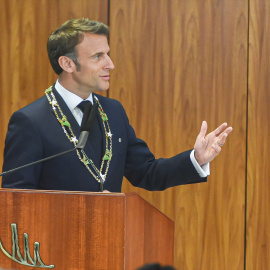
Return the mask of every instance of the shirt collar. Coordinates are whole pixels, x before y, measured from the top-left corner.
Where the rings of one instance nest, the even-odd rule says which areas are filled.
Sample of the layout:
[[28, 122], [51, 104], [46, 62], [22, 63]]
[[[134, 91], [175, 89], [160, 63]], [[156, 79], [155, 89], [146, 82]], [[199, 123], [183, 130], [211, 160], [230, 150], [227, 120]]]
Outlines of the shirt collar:
[[[59, 80], [57, 80], [55, 86], [56, 91], [57, 91], [64, 100], [68, 107], [71, 111], [75, 109], [79, 103], [80, 103], [85, 99], [83, 99], [75, 94], [64, 88], [59, 82]], [[87, 99], [84, 100], [89, 100], [93, 105], [93, 97], [92, 92]]]

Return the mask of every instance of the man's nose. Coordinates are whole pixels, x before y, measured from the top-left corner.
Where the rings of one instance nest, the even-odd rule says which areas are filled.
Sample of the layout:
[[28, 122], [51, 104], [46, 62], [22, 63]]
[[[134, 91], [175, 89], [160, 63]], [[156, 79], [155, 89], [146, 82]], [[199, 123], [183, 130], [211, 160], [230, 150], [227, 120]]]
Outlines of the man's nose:
[[114, 65], [109, 55], [107, 55], [107, 63], [105, 68], [108, 69], [114, 69]]

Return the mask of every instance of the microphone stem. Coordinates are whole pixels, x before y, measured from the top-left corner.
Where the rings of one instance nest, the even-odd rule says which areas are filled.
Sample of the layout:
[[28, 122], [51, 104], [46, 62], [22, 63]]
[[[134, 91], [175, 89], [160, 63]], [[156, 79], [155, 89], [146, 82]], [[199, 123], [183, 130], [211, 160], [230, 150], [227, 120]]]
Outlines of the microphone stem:
[[77, 149], [75, 148], [68, 150], [64, 152], [51, 156], [37, 161], [24, 165], [20, 167], [18, 167], [14, 169], [12, 169], [8, 171], [1, 173], [0, 176], [2, 176], [18, 170], [24, 168], [38, 163], [43, 162], [48, 160], [62, 155], [73, 151]]

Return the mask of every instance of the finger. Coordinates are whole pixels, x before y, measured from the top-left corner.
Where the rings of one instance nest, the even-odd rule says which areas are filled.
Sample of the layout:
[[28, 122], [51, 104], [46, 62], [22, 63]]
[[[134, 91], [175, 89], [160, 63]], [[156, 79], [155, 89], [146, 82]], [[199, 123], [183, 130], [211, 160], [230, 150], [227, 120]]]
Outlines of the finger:
[[220, 136], [219, 137], [217, 141], [217, 145], [222, 146], [224, 145], [227, 137], [228, 136], [227, 133], [225, 133]]
[[225, 133], [228, 135], [229, 135], [229, 133], [233, 131], [233, 128], [232, 127], [228, 127], [224, 132]]
[[215, 136], [219, 136], [224, 130], [227, 126], [227, 123], [225, 123], [221, 124], [217, 129], [216, 127], [216, 131], [215, 129], [214, 132]]
[[218, 140], [220, 144], [224, 144], [227, 137], [232, 130], [233, 130], [232, 127], [230, 127], [228, 128], [218, 136]]
[[201, 127], [200, 133], [199, 133], [198, 137], [205, 137], [207, 130], [207, 122], [205, 121], [203, 121]]

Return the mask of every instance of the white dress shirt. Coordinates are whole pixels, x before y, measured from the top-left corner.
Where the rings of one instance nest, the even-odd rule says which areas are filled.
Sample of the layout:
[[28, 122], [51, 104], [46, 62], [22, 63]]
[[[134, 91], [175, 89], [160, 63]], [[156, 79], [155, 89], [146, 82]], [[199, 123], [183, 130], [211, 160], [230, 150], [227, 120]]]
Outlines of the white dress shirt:
[[[57, 79], [55, 86], [56, 91], [57, 91], [64, 100], [70, 110], [75, 118], [79, 125], [81, 125], [83, 114], [81, 110], [77, 107], [84, 99], [83, 99], [75, 94], [67, 90], [60, 84], [58, 80]], [[84, 100], [89, 100], [93, 105], [93, 97], [92, 92], [87, 99]]]

